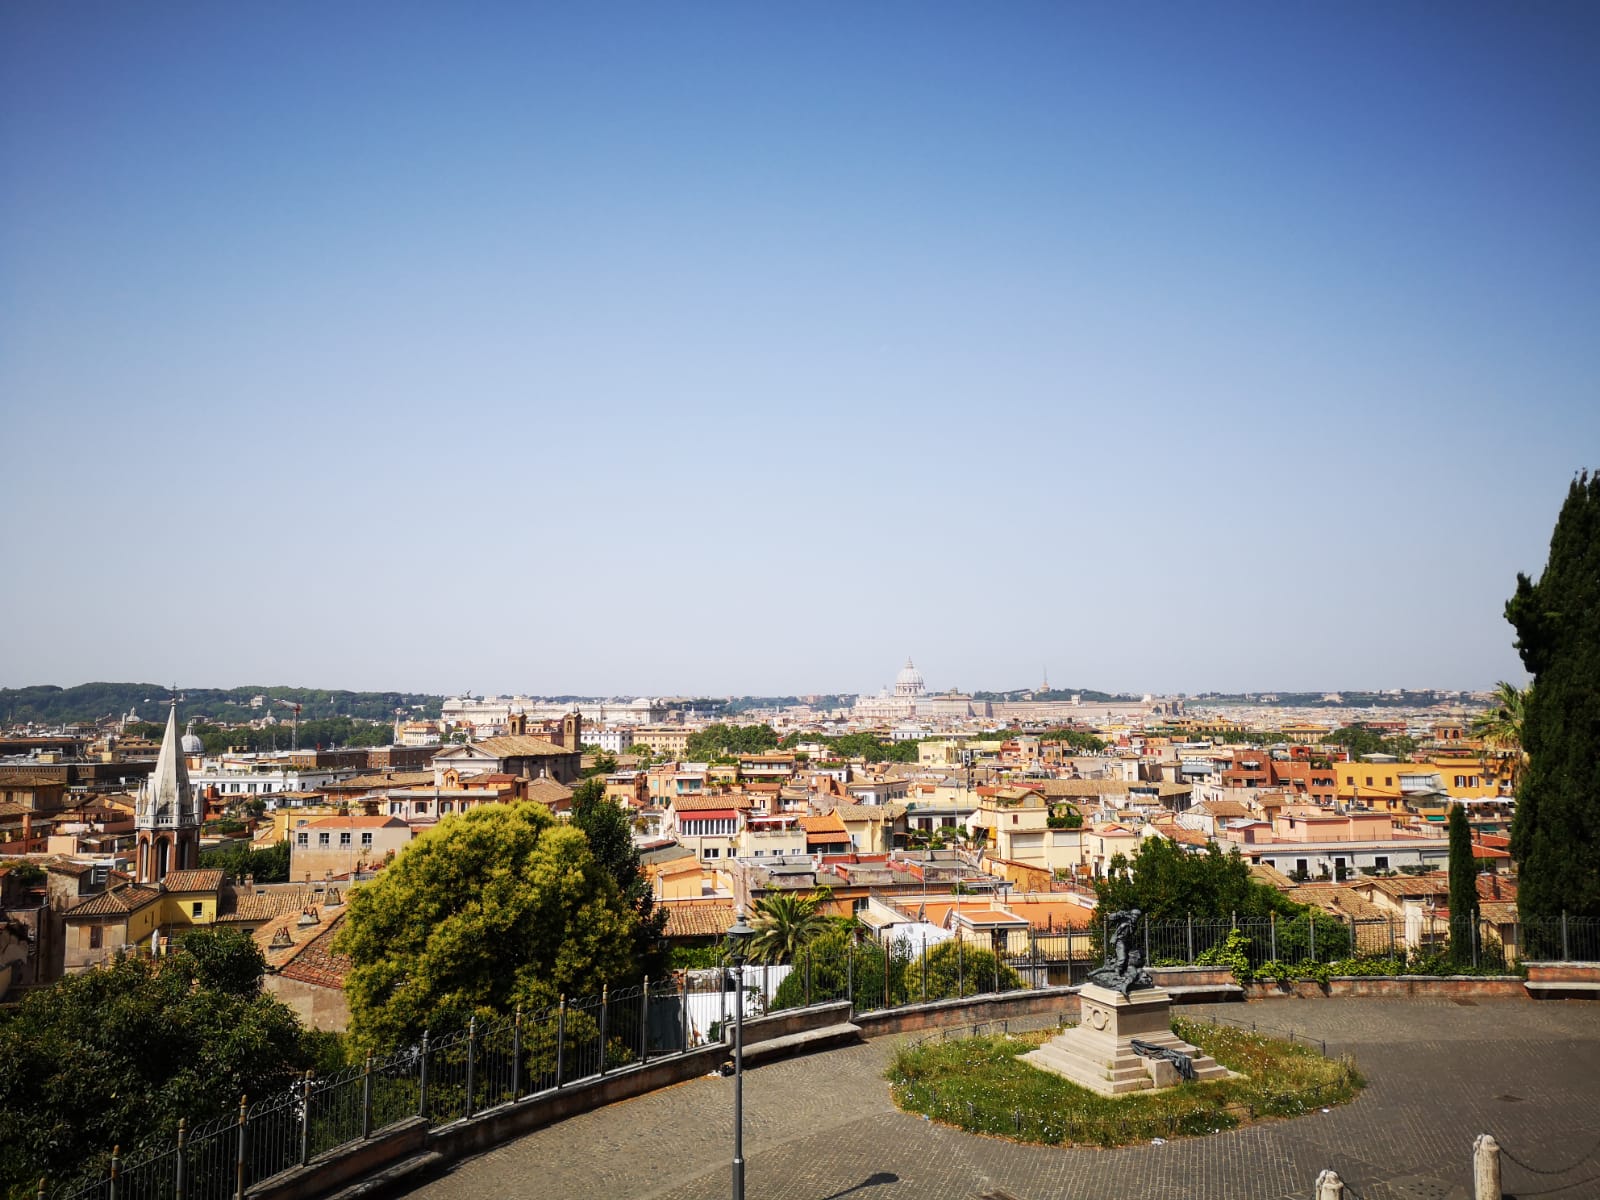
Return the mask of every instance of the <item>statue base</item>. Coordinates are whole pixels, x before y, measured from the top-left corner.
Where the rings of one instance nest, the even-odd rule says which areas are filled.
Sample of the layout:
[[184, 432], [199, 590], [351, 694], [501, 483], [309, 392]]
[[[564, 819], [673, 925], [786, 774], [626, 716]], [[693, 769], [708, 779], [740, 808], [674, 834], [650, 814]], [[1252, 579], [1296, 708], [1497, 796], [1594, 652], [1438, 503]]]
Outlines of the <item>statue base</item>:
[[1134, 989], [1129, 996], [1097, 984], [1085, 984], [1080, 990], [1081, 1022], [1021, 1058], [1036, 1066], [1106, 1096], [1176, 1086], [1181, 1082], [1176, 1066], [1165, 1060], [1138, 1055], [1130, 1044], [1134, 1039], [1189, 1056], [1197, 1081], [1228, 1078], [1232, 1073], [1171, 1032], [1170, 993], [1161, 988]]

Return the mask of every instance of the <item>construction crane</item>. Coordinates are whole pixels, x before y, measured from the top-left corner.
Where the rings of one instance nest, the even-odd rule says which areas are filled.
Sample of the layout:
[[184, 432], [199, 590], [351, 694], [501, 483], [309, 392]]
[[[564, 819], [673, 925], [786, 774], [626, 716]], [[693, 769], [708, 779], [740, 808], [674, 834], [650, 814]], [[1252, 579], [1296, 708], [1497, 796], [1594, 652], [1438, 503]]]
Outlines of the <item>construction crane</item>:
[[298, 751], [298, 718], [303, 707], [301, 703], [275, 698], [274, 702], [293, 709], [293, 733], [292, 750]]

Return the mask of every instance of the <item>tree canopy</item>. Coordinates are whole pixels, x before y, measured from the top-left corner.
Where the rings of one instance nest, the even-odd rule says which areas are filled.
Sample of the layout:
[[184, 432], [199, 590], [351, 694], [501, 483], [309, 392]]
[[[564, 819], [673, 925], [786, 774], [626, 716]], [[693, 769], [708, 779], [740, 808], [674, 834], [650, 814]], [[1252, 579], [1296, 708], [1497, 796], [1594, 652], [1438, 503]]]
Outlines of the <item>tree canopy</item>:
[[793, 962], [800, 951], [829, 927], [828, 919], [819, 912], [819, 907], [829, 893], [824, 889], [803, 896], [790, 893], [776, 893], [763, 896], [756, 901], [753, 926], [756, 931], [750, 942], [749, 952], [752, 960], [758, 962]]
[[1181, 920], [1190, 915], [1207, 918], [1248, 917], [1263, 918], [1274, 912], [1284, 916], [1300, 912], [1300, 908], [1276, 889], [1252, 879], [1248, 864], [1236, 850], [1224, 854], [1214, 841], [1200, 854], [1189, 853], [1164, 837], [1145, 837], [1130, 862], [1119, 854], [1112, 860], [1112, 874], [1095, 882], [1099, 910], [1105, 912], [1139, 908], [1149, 920]]
[[1325, 736], [1323, 743], [1345, 746], [1354, 760], [1369, 754], [1385, 754], [1404, 760], [1416, 749], [1416, 740], [1404, 735], [1386, 736], [1359, 724], [1340, 728]]
[[664, 977], [667, 965], [664, 938], [666, 911], [655, 906], [650, 884], [641, 867], [639, 853], [633, 840], [631, 815], [624, 807], [606, 797], [603, 782], [595, 777], [583, 781], [575, 788], [571, 803], [571, 822], [584, 833], [597, 863], [616, 883], [623, 902], [631, 909], [636, 919], [633, 954], [637, 972], [654, 980]]
[[1528, 759], [1518, 789], [1510, 848], [1520, 867], [1519, 912], [1530, 917], [1554, 917], [1562, 912], [1600, 918], [1600, 684], [1600, 526], [1600, 473], [1583, 472], [1572, 483], [1552, 533], [1547, 564], [1537, 583], [1522, 573], [1504, 612], [1517, 633], [1516, 647], [1534, 683], [1524, 703], [1521, 743]]
[[734, 725], [715, 723], [690, 735], [687, 740], [684, 756], [689, 761], [708, 761], [745, 754], [755, 754], [775, 749], [779, 743], [778, 734], [768, 725]]
[[308, 1062], [309, 1046], [291, 1009], [259, 990], [265, 962], [249, 936], [229, 930], [197, 930], [184, 936], [177, 951], [162, 959], [129, 957], [28, 993], [12, 1016], [0, 1018], [0, 1191], [31, 1194], [41, 1175], [60, 1180], [88, 1164], [101, 1167], [114, 1144], [127, 1151], [172, 1134], [180, 1117], [198, 1123], [236, 1110], [241, 1094], [260, 1099], [287, 1085]]
[[551, 1005], [562, 995], [587, 995], [637, 976], [634, 957], [638, 917], [578, 826], [557, 824], [538, 804], [486, 805], [444, 820], [416, 840], [376, 880], [351, 890], [348, 913], [335, 945], [353, 961], [345, 983], [353, 1038], [371, 1048], [386, 1048], [415, 1042], [425, 1030], [459, 1027], [474, 1013], [488, 1015]]
[[[1448, 820], [1449, 859], [1448, 864], [1449, 895], [1448, 902], [1453, 929], [1459, 934], [1465, 932], [1460, 924], [1464, 919], [1476, 922], [1479, 912], [1479, 901], [1476, 882], [1477, 869], [1465, 807], [1459, 803], [1451, 804]], [[1451, 947], [1456, 948], [1457, 940], [1452, 936]]]
[[200, 866], [223, 869], [232, 879], [241, 880], [249, 874], [258, 883], [287, 882], [289, 877], [290, 851], [289, 841], [284, 840], [271, 847], [256, 849], [243, 842], [201, 851]]

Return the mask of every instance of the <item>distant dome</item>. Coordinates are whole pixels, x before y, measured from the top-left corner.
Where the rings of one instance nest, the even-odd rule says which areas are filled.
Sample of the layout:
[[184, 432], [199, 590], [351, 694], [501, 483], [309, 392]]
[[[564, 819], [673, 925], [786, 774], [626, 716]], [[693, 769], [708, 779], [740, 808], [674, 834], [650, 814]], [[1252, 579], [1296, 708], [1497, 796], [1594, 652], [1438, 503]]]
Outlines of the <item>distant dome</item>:
[[923, 676], [915, 668], [912, 661], [908, 656], [905, 667], [897, 675], [894, 691], [896, 696], [919, 696], [924, 694], [926, 689]]
[[204, 745], [202, 741], [193, 731], [194, 722], [191, 720], [186, 727], [186, 731], [180, 740], [181, 752], [186, 755], [200, 755], [204, 753]]

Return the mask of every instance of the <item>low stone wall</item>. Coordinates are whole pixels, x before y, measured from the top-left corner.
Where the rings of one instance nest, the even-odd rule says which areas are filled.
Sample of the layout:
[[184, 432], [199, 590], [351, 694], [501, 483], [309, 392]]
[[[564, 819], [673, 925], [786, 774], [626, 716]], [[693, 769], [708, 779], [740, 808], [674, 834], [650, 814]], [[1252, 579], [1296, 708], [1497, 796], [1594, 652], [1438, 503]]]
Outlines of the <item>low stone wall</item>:
[[1344, 998], [1384, 998], [1425, 996], [1455, 998], [1528, 998], [1520, 976], [1352, 976], [1332, 978], [1326, 986], [1313, 981], [1294, 981], [1282, 985], [1270, 981], [1253, 983], [1245, 986], [1246, 999], [1253, 1000]]
[[423, 1150], [428, 1132], [427, 1122], [418, 1116], [392, 1126], [364, 1141], [330, 1151], [313, 1159], [307, 1166], [282, 1173], [247, 1190], [245, 1194], [248, 1200], [310, 1200], [372, 1175]]
[[887, 1010], [857, 1014], [853, 1019], [867, 1038], [940, 1027], [1029, 1016], [1063, 1016], [1070, 1020], [1077, 1020], [1079, 1013], [1077, 989], [1059, 987], [1039, 990], [985, 994], [935, 1001]]
[[1551, 999], [1600, 999], [1600, 964], [1558, 961], [1526, 963], [1528, 992], [1536, 998]]

